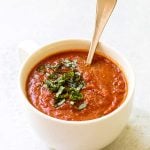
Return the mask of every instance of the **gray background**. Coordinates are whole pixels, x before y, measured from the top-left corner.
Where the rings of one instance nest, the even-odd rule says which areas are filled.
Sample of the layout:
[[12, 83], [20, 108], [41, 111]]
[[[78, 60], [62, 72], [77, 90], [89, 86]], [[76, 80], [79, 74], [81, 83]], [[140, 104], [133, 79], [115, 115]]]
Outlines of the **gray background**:
[[[89, 39], [91, 38], [94, 24], [95, 8], [95, 0], [19, 0], [0, 0], [0, 149], [3, 150], [49, 150], [48, 149], [33, 132], [25, 116], [20, 96], [18, 91], [17, 82], [18, 73], [20, 65], [18, 57], [17, 44], [24, 40], [34, 40], [41, 45], [66, 38], [82, 38]], [[103, 150], [150, 150], [150, 73], [150, 14], [149, 0], [118, 0], [117, 6], [102, 36], [102, 40], [110, 46], [115, 48], [127, 57], [134, 69], [136, 77], [136, 88], [134, 106], [131, 118], [127, 126], [117, 140]]]

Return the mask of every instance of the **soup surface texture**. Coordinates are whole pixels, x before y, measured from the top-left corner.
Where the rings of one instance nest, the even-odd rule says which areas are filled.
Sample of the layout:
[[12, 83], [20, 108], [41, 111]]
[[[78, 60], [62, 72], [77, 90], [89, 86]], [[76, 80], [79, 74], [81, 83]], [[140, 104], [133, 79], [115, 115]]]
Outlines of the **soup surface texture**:
[[32, 69], [27, 80], [26, 89], [28, 98], [31, 104], [40, 111], [52, 117], [64, 120], [73, 121], [80, 121], [89, 120], [101, 117], [105, 115], [110, 113], [121, 105], [125, 98], [127, 93], [127, 83], [124, 75], [120, 68], [113, 62], [107, 58], [101, 55], [95, 54], [92, 65], [88, 66], [85, 64], [87, 53], [85, 52], [75, 52], [67, 52], [54, 55], [47, 58], [43, 60]]

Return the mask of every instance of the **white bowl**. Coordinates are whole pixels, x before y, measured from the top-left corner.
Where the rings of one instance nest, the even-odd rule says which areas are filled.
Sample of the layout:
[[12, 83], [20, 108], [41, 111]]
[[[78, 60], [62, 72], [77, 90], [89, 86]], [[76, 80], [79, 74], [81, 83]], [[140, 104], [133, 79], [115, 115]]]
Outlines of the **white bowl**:
[[124, 73], [127, 80], [128, 86], [128, 92], [125, 100], [120, 107], [115, 110], [109, 114], [100, 118], [95, 119], [86, 121], [70, 121], [60, 120], [49, 116], [39, 111], [31, 105], [27, 98], [26, 93], [26, 82], [28, 75], [31, 70], [39, 61], [48, 56], [57, 53], [66, 51], [79, 50], [88, 50], [90, 42], [85, 40], [66, 40], [50, 44], [41, 48], [37, 50], [28, 57], [24, 63], [20, 71], [19, 82], [20, 88], [23, 98], [23, 100], [29, 120], [33, 129], [37, 132], [41, 139], [47, 143], [49, 147], [57, 150], [97, 150], [104, 147], [109, 144], [116, 139], [126, 125], [128, 121], [131, 112], [134, 89], [135, 84], [134, 75], [131, 67], [126, 59], [116, 51], [107, 47], [102, 44], [98, 46], [97, 51], [107, 56], [118, 64], [122, 69]]

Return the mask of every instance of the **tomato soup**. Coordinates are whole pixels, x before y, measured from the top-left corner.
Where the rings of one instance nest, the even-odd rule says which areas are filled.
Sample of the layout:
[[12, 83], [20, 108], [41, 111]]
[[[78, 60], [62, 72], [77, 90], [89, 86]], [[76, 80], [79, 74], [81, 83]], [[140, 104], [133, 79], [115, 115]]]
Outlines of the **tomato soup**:
[[61, 53], [47, 57], [36, 65], [31, 71], [27, 80], [26, 87], [27, 96], [30, 102], [35, 108], [44, 113], [52, 117], [59, 119], [71, 121], [81, 121], [95, 119], [101, 117], [110, 113], [116, 109], [121, 105], [125, 98], [127, 93], [127, 82], [125, 77], [122, 71], [117, 64], [116, 64], [111, 60], [101, 55], [95, 53], [92, 64], [90, 66], [86, 65], [87, 52], [75, 52], [69, 52]]

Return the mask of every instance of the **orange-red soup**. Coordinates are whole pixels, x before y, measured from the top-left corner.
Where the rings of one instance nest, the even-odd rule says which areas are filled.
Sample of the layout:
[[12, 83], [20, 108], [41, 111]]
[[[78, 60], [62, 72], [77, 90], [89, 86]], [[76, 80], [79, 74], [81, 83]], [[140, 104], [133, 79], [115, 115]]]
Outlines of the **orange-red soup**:
[[[103, 56], [96, 54], [95, 55], [93, 60], [92, 65], [88, 66], [85, 63], [87, 56], [87, 52], [66, 52], [50, 56], [43, 60], [32, 69], [27, 81], [26, 86], [27, 96], [30, 102], [35, 108], [44, 113], [52, 117], [64, 120], [75, 121], [80, 121], [89, 120], [101, 117], [112, 112], [121, 105], [125, 98], [127, 93], [127, 83], [124, 75], [120, 68], [113, 62], [109, 59]], [[75, 105], [70, 104], [69, 98], [61, 105], [58, 107], [54, 106], [55, 97], [56, 93], [53, 92], [43, 85], [46, 79], [46, 74], [51, 74], [52, 70], [46, 67], [44, 71], [39, 71], [38, 68], [44, 65], [45, 66], [48, 64], [56, 64], [62, 59], [73, 60], [77, 60], [77, 65], [76, 69], [81, 75], [82, 79], [85, 83], [84, 87], [80, 92], [83, 96], [80, 101], [75, 103]], [[80, 110], [76, 108], [83, 102], [86, 103], [86, 107]]]

